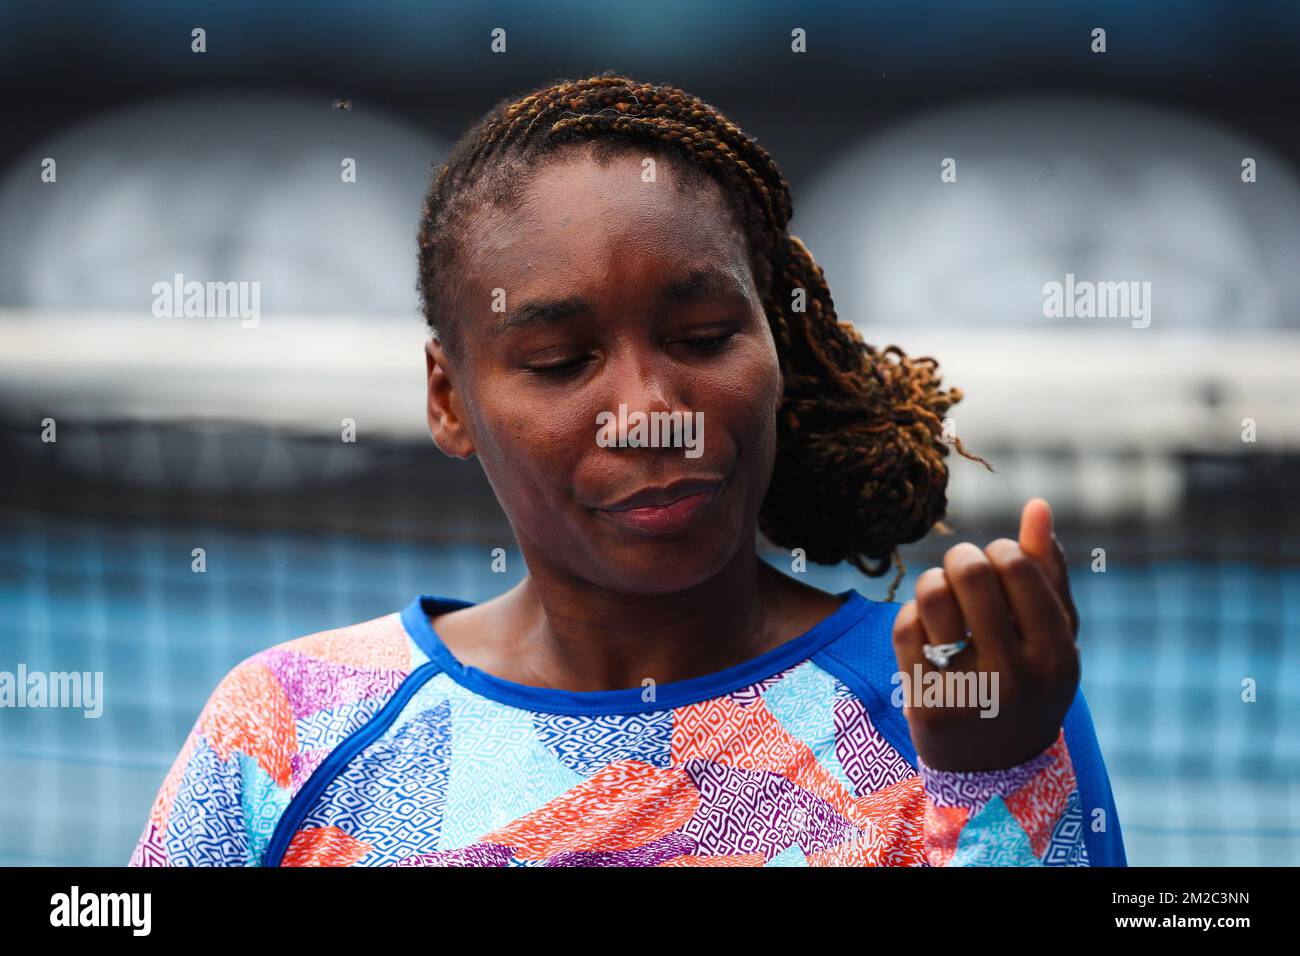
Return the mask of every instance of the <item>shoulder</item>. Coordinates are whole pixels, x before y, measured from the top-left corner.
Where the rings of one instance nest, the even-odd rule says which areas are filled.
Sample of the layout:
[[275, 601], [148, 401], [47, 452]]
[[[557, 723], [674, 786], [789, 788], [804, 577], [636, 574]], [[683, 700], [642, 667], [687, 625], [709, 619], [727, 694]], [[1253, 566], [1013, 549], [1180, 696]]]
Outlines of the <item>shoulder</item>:
[[187, 744], [200, 743], [224, 764], [242, 756], [255, 764], [270, 784], [295, 793], [317, 761], [315, 751], [329, 749], [379, 710], [421, 660], [421, 653], [407, 635], [398, 611], [370, 620], [300, 636], [270, 646], [238, 662], [222, 677], [202, 708]]
[[886, 688], [890, 687], [897, 665], [892, 636], [894, 620], [903, 605], [897, 602], [877, 601], [865, 597], [855, 591], [845, 609], [848, 613], [843, 626], [837, 629], [838, 633], [822, 649], [818, 656], [836, 664], [839, 670], [849, 672], [855, 681]]
[[209, 695], [158, 791], [132, 864], [162, 861], [178, 864], [240, 864], [259, 860], [280, 814], [327, 755], [383, 708], [413, 669], [423, 662], [422, 653], [407, 636], [399, 611], [384, 616], [283, 641], [247, 657], [230, 668]]
[[388, 614], [362, 622], [312, 633], [276, 644], [248, 659], [270, 661], [290, 656], [336, 669], [410, 670], [416, 650], [402, 622], [402, 611], [394, 611]]

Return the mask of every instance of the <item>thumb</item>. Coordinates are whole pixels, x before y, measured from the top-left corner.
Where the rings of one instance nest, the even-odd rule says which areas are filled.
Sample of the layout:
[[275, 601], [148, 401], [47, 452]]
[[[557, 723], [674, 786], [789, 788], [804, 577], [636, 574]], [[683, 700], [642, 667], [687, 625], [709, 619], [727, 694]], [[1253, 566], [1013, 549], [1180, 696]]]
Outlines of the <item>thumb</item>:
[[1029, 501], [1022, 512], [1018, 543], [1022, 550], [1041, 565], [1070, 619], [1073, 632], [1077, 637], [1078, 627], [1078, 616], [1069, 588], [1067, 563], [1064, 550], [1055, 534], [1053, 514], [1047, 501], [1039, 496]]

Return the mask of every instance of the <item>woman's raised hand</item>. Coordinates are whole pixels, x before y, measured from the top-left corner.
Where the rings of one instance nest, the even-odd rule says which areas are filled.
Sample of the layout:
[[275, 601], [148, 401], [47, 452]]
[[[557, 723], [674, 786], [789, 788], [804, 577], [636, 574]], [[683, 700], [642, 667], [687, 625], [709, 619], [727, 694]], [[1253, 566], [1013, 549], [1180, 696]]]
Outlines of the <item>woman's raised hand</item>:
[[[1054, 535], [1051, 508], [1043, 498], [1033, 498], [1023, 508], [1018, 541], [1000, 537], [983, 549], [967, 541], [947, 549], [942, 566], [926, 570], [917, 581], [916, 598], [899, 609], [893, 629], [893, 644], [906, 688], [915, 688], [916, 664], [926, 682], [935, 683], [928, 673], [976, 673], [974, 684], [992, 691], [993, 707], [965, 695], [961, 702], [944, 693], [937, 707], [929, 694], [915, 701], [909, 693], [904, 711], [918, 755], [934, 769], [964, 771], [1003, 769], [1030, 759], [1054, 743], [1076, 692], [1080, 671], [1077, 643], [1078, 617], [1069, 589], [1065, 553]], [[946, 668], [939, 668], [923, 653], [926, 645], [952, 644], [964, 640], [967, 646], [949, 658]]]

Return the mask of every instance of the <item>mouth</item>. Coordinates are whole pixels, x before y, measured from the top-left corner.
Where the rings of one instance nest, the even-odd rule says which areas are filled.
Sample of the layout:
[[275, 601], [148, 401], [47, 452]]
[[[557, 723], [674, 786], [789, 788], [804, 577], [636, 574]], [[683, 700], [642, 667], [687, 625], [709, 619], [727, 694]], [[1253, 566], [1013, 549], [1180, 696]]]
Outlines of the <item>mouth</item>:
[[690, 528], [700, 519], [706, 508], [719, 494], [723, 486], [723, 480], [703, 480], [693, 479], [676, 482], [664, 487], [644, 489], [608, 507], [594, 509], [604, 518], [631, 531], [651, 535], [667, 535], [680, 533]]

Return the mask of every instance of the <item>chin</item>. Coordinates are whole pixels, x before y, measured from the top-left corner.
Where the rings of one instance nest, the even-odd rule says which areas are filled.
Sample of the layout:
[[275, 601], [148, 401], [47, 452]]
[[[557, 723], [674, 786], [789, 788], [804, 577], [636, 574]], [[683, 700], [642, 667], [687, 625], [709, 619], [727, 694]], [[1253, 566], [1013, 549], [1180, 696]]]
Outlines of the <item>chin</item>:
[[640, 541], [612, 550], [607, 548], [597, 549], [601, 557], [598, 575], [591, 579], [601, 586], [620, 593], [643, 595], [669, 594], [684, 591], [708, 581], [723, 570], [736, 555], [735, 534], [719, 534], [717, 529], [701, 529], [697, 532], [677, 538], [663, 538]]

